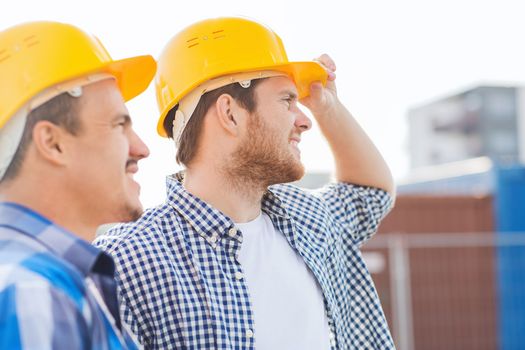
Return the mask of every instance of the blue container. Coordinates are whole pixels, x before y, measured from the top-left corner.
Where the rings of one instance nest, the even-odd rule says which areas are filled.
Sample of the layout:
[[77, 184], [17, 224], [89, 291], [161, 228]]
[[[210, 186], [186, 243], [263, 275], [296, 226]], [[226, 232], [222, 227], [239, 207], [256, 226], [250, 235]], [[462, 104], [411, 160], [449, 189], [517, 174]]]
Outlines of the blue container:
[[[497, 251], [498, 256], [499, 310], [499, 320], [500, 350], [512, 350], [525, 349], [525, 246], [500, 246]], [[494, 206], [496, 222], [496, 230], [501, 237], [506, 234], [519, 232], [525, 235], [525, 169], [522, 165], [503, 168], [495, 168], [495, 201]]]

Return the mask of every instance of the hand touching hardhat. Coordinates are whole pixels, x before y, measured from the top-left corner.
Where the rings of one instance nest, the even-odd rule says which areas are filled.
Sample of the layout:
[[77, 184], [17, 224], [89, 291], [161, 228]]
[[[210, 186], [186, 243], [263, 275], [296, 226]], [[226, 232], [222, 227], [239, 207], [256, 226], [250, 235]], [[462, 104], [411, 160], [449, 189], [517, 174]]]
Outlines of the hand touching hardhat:
[[310, 86], [310, 95], [300, 100], [300, 102], [310, 110], [314, 116], [325, 113], [336, 106], [339, 101], [337, 97], [337, 91], [335, 82], [336, 76], [335, 72], [336, 70], [336, 65], [329, 55], [324, 54], [314, 60], [324, 67], [328, 74], [327, 82], [325, 87], [321, 82], [313, 82]]

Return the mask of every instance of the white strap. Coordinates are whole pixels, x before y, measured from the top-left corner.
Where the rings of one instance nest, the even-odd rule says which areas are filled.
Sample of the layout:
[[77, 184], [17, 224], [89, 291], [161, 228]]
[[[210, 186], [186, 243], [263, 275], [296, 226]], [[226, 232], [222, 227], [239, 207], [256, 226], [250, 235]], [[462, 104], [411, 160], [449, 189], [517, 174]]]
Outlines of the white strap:
[[0, 180], [3, 178], [17, 150], [21, 140], [26, 122], [28, 113], [27, 106], [25, 106], [26, 108], [19, 109], [15, 115], [11, 117], [8, 121], [0, 130]]
[[201, 96], [208, 92], [233, 83], [238, 83], [244, 88], [248, 88], [251, 84], [251, 80], [279, 76], [287, 76], [286, 73], [275, 71], [258, 71], [254, 72], [249, 72], [237, 73], [216, 78], [205, 82], [194, 89], [179, 101], [179, 105], [174, 118], [172, 127], [173, 137], [178, 148], [181, 136], [184, 129], [197, 106], [200, 100]]

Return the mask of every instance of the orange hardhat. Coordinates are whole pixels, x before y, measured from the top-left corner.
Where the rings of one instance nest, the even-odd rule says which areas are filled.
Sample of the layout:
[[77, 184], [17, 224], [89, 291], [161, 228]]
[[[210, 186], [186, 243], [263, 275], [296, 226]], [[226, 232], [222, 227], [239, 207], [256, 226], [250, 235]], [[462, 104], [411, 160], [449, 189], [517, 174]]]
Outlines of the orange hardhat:
[[279, 36], [269, 28], [255, 21], [243, 18], [226, 17], [204, 20], [189, 26], [174, 36], [167, 44], [158, 61], [158, 69], [155, 81], [157, 100], [160, 112], [160, 116], [157, 126], [157, 131], [160, 136], [167, 137], [163, 124], [167, 114], [175, 106], [189, 93], [200, 85], [212, 79], [223, 76], [238, 73], [264, 71], [275, 71], [284, 73], [295, 82], [300, 98], [308, 96], [310, 84], [315, 81], [320, 81], [326, 85], [327, 73], [323, 67], [315, 61], [297, 62], [289, 62], [284, 46]]
[[146, 55], [114, 61], [98, 39], [69, 24], [42, 21], [25, 23], [12, 27], [0, 32], [0, 128], [26, 103], [45, 89], [60, 83], [94, 73], [106, 73], [115, 77], [124, 100], [129, 100], [145, 90], [153, 78], [156, 68], [156, 64], [152, 56]]

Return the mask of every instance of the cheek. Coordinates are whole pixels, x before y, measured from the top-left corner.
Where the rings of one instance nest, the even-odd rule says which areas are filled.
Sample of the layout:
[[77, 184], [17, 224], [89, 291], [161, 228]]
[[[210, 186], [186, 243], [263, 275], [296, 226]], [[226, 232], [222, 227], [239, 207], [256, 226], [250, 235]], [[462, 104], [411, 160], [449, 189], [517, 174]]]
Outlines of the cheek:
[[275, 129], [288, 131], [293, 128], [296, 121], [296, 115], [291, 111], [287, 108], [281, 108], [272, 113], [269, 118], [265, 120], [267, 124]]
[[124, 169], [128, 156], [129, 150], [128, 143], [124, 141], [124, 137], [122, 140], [116, 139], [112, 139], [100, 140], [93, 146], [89, 152], [89, 156], [93, 158], [93, 163], [97, 163], [99, 167], [99, 171], [111, 173], [120, 172]]
[[290, 132], [289, 134], [288, 128], [283, 127], [275, 128], [277, 127], [266, 128], [264, 135], [263, 136], [269, 143], [280, 147], [285, 146], [288, 142]]

